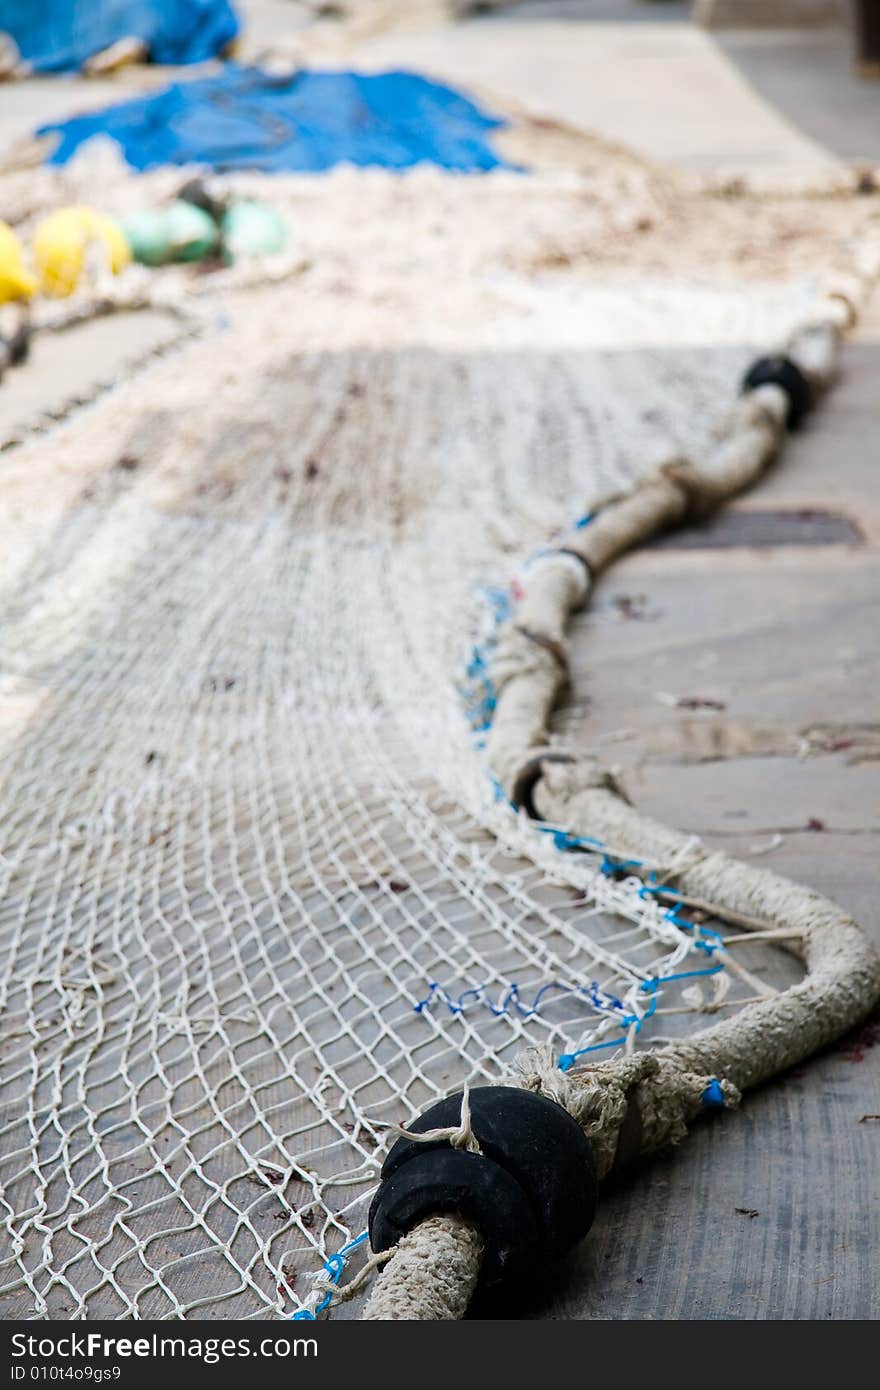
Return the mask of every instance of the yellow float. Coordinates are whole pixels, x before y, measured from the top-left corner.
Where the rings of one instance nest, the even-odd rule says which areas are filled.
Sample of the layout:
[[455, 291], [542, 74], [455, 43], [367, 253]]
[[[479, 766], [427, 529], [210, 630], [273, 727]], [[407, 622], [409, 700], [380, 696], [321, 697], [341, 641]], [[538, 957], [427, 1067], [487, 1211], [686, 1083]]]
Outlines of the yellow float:
[[5, 223], [0, 220], [0, 303], [29, 298], [34, 294], [38, 286], [37, 279], [26, 269], [21, 245], [13, 230]]
[[33, 253], [41, 289], [45, 294], [56, 297], [67, 297], [76, 290], [85, 274], [93, 275], [105, 270], [117, 275], [132, 260], [129, 246], [118, 224], [112, 219], [86, 206], [71, 206], [52, 212], [39, 223], [34, 234]]

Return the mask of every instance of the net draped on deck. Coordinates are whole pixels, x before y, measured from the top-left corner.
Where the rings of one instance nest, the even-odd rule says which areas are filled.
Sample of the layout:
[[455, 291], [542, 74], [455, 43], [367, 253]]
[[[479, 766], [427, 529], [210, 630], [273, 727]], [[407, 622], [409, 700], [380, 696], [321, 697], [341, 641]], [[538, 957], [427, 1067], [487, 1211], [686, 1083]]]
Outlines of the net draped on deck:
[[[319, 314], [304, 329], [296, 284], [236, 302], [232, 329], [209, 334], [6, 459], [16, 489], [3, 523], [11, 538], [3, 573], [0, 702], [3, 761], [0, 933], [3, 1020], [0, 1308], [5, 1317], [273, 1317], [296, 1313], [324, 1259], [360, 1233], [390, 1126], [467, 1080], [496, 1080], [523, 1041], [549, 1041], [562, 1052], [612, 1037], [644, 980], [705, 966], [689, 935], [649, 894], [518, 818], [497, 793], [483, 763], [481, 728], [491, 716], [480, 673], [516, 569], [559, 528], [678, 449], [700, 446], [754, 347], [780, 336], [802, 310], [804, 286], [722, 290], [653, 281], [565, 290], [510, 278], [497, 289], [507, 305], [497, 330], [425, 344], [333, 341], [323, 350]], [[669, 1007], [698, 1004], [715, 986], [689, 979], [662, 991]]]

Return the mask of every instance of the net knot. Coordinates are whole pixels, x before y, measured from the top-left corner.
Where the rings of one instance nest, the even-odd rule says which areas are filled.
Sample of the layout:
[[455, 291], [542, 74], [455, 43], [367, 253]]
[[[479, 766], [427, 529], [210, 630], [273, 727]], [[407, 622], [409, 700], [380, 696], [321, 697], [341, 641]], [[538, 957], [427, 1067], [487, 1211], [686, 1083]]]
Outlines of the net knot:
[[421, 1132], [415, 1132], [401, 1126], [390, 1126], [391, 1132], [401, 1137], [420, 1143], [435, 1143], [439, 1141], [447, 1141], [451, 1147], [478, 1155], [482, 1155], [482, 1150], [473, 1130], [470, 1103], [469, 1085], [465, 1083], [462, 1093], [460, 1122], [458, 1126], [436, 1128]]

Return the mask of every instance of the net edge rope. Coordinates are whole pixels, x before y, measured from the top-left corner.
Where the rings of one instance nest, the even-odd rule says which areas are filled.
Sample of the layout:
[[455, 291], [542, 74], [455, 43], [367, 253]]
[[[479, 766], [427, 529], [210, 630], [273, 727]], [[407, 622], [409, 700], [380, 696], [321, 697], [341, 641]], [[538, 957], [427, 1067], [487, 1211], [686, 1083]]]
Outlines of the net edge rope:
[[[672, 874], [680, 891], [710, 899], [770, 930], [798, 929], [791, 947], [805, 959], [806, 978], [778, 996], [746, 1005], [739, 1015], [660, 1051], [595, 1064], [569, 1075], [545, 1048], [530, 1049], [516, 1060], [511, 1082], [556, 1099], [578, 1120], [594, 1147], [599, 1175], [681, 1139], [701, 1109], [737, 1105], [740, 1091], [803, 1059], [865, 1018], [880, 997], [880, 959], [856, 923], [830, 901], [769, 871], [694, 847], [684, 863], [674, 864], [688, 838], [638, 814], [594, 760], [570, 758], [548, 743], [548, 718], [568, 671], [565, 630], [571, 614], [586, 601], [594, 576], [636, 543], [699, 512], [711, 510], [757, 481], [777, 455], [791, 421], [792, 395], [773, 382], [757, 385], [740, 399], [720, 434], [716, 449], [701, 466], [675, 458], [626, 494], [604, 502], [590, 528], [578, 526], [529, 573], [516, 614], [501, 635], [492, 668], [494, 705], [487, 739], [489, 767], [507, 796], [523, 798], [536, 817], [575, 835], [593, 836], [673, 864]], [[403, 1238], [376, 1281], [363, 1315], [366, 1320], [462, 1318], [478, 1281], [483, 1243], [475, 1225], [459, 1216], [436, 1215], [416, 1226]], [[784, 350], [816, 398], [834, 382], [842, 333], [853, 326], [880, 273], [880, 246], [864, 247], [851, 278], [828, 286], [815, 318], [796, 334]], [[766, 1046], [766, 1023], [773, 1020], [773, 1046]]]

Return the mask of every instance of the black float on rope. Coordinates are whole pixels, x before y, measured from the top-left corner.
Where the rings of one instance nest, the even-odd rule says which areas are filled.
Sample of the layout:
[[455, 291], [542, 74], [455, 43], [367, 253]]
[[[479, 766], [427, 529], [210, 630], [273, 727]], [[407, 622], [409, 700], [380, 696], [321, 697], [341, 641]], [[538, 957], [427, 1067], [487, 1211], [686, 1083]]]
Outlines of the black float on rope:
[[188, 180], [181, 186], [176, 195], [177, 199], [196, 207], [207, 213], [213, 220], [219, 224], [227, 208], [226, 202], [214, 196], [209, 192], [204, 179], [196, 177]]
[[791, 358], [782, 354], [758, 358], [750, 366], [743, 379], [741, 392], [745, 393], [761, 386], [771, 384], [780, 387], [788, 397], [789, 405], [786, 422], [789, 429], [796, 429], [813, 405], [811, 386], [803, 372]]
[[[471, 1131], [480, 1148], [480, 1154], [453, 1148], [447, 1139], [419, 1141], [402, 1137], [394, 1144], [382, 1168], [381, 1181], [369, 1213], [370, 1244], [376, 1253], [391, 1248], [408, 1231], [430, 1215], [460, 1213], [480, 1228], [485, 1244], [479, 1285], [486, 1288], [526, 1274], [531, 1267], [564, 1254], [585, 1236], [595, 1216], [598, 1185], [590, 1144], [574, 1119], [555, 1101], [531, 1091], [501, 1085], [474, 1088], [469, 1094]], [[460, 1126], [463, 1094], [457, 1093], [433, 1105], [408, 1127], [414, 1133]]]
[[537, 820], [541, 819], [533, 803], [532, 794], [543, 773], [544, 763], [575, 763], [574, 756], [551, 750], [545, 751], [528, 760], [517, 773], [512, 790], [512, 802], [517, 809], [524, 809], [530, 818]]

